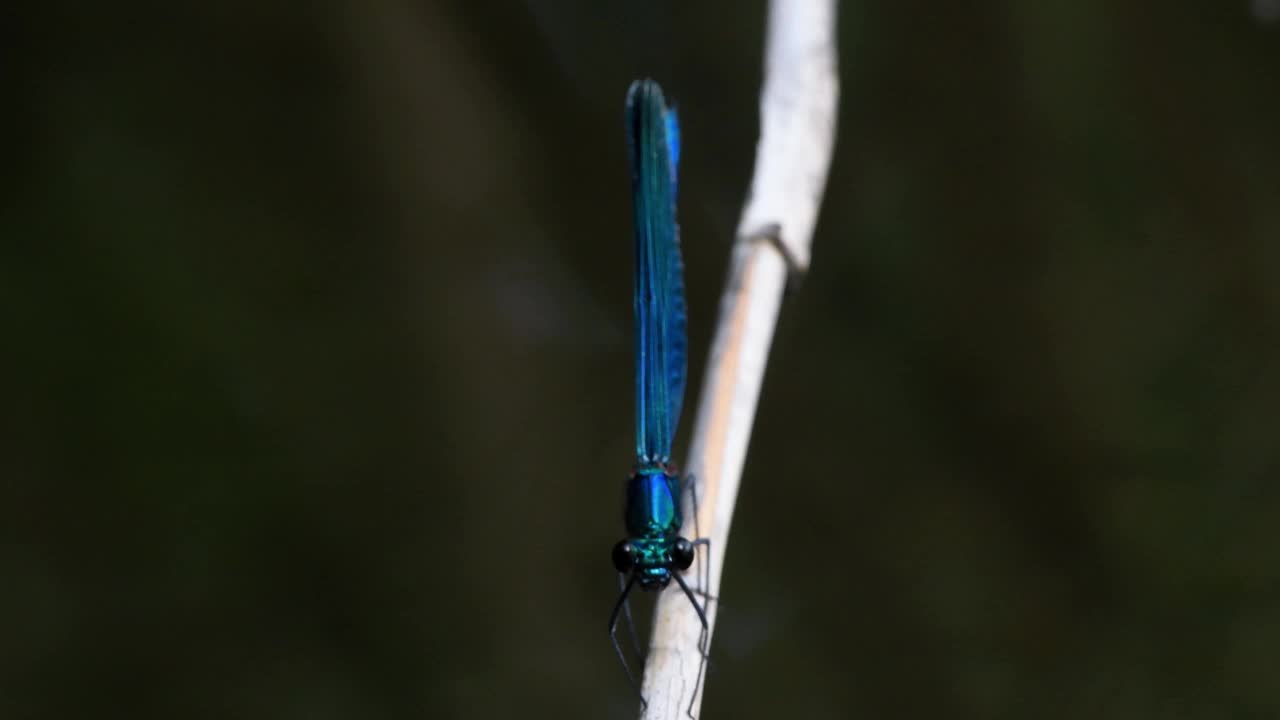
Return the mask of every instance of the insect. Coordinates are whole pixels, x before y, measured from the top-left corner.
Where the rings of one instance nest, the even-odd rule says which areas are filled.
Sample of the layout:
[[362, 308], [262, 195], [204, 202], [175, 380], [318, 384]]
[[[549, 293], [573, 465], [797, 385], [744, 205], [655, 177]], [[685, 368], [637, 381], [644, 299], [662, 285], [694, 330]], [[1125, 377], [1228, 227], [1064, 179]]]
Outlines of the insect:
[[690, 540], [682, 536], [681, 489], [691, 478], [682, 478], [671, 462], [671, 450], [683, 403], [687, 372], [686, 311], [675, 206], [680, 139], [676, 111], [667, 107], [660, 85], [648, 79], [633, 82], [626, 99], [626, 126], [630, 152], [635, 238], [634, 300], [636, 380], [636, 461], [625, 490], [625, 521], [627, 536], [613, 547], [612, 556], [622, 590], [609, 619], [609, 633], [616, 652], [629, 678], [635, 683], [616, 634], [620, 614], [625, 612], [630, 625], [627, 597], [635, 586], [647, 591], [661, 590], [674, 580], [688, 598], [702, 623], [704, 647], [708, 629], [705, 611], [680, 573], [692, 566], [698, 546], [710, 546], [707, 539]]

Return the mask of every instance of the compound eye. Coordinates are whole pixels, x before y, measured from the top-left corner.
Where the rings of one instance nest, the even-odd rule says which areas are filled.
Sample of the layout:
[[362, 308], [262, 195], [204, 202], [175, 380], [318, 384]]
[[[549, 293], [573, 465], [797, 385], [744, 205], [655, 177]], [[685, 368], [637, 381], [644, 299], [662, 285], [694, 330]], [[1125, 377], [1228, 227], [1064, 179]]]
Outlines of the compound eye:
[[672, 550], [672, 564], [677, 568], [681, 570], [686, 570], [692, 565], [695, 555], [695, 551], [692, 543], [686, 539], [680, 538], [675, 543]]
[[614, 566], [619, 573], [627, 573], [631, 571], [635, 565], [635, 557], [636, 553], [635, 548], [629, 541], [624, 540], [617, 543], [612, 550], [612, 558]]

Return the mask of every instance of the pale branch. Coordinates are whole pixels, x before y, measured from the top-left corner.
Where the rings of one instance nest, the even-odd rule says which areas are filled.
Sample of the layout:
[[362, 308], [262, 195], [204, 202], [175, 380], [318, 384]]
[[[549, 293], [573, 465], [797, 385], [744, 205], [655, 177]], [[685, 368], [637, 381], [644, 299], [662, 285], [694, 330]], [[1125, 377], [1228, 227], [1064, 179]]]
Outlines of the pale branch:
[[[839, 82], [835, 38], [836, 0], [772, 0], [770, 5], [761, 110], [761, 131], [751, 189], [740, 221], [701, 394], [687, 466], [690, 477], [684, 500], [687, 534], [697, 530], [711, 541], [709, 553], [704, 547], [686, 577], [706, 607], [707, 622], [714, 629], [718, 592], [731, 521], [766, 363], [788, 274], [808, 268], [813, 229], [824, 190], [834, 142]], [[683, 591], [674, 582], [659, 596], [642, 686], [644, 720], [672, 720], [700, 713], [704, 665], [698, 652], [702, 626]], [[710, 562], [709, 585], [702, 588], [704, 563]], [[698, 517], [695, 522], [692, 492], [696, 492]]]

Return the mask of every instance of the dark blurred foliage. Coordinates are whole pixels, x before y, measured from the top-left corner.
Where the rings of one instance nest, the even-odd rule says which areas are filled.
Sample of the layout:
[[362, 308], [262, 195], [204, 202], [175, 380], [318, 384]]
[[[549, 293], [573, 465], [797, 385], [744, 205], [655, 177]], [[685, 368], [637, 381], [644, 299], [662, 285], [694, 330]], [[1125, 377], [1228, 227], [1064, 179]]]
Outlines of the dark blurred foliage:
[[[0, 718], [373, 718], [632, 717], [635, 704], [603, 633], [616, 588], [610, 561], [631, 445], [630, 227], [620, 106], [630, 79], [652, 74], [679, 103], [685, 127], [682, 209], [697, 381], [755, 146], [763, 2], [366, 2], [290, 4], [231, 1], [207, 3], [10, 3], [0, 33], [6, 148], [0, 209], [0, 326], [4, 333], [0, 478]], [[1006, 3], [845, 3], [840, 21], [843, 79], [838, 149], [808, 277], [784, 307], [734, 526], [705, 707], [708, 718], [1272, 718], [1280, 716], [1280, 85], [1280, 26], [1267, 23], [1267, 0]]]

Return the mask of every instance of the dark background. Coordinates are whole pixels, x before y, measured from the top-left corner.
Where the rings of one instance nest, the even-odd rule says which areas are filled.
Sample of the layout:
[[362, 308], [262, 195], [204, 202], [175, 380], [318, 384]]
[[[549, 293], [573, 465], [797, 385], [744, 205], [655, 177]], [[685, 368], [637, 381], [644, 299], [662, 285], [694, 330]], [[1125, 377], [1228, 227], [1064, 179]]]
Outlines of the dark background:
[[[658, 77], [684, 119], [682, 201], [695, 399], [731, 240], [753, 162], [764, 15], [763, 2], [227, 2], [18, 3], [4, 9], [0, 293], [0, 718], [383, 718], [632, 717], [636, 706], [603, 632], [616, 587], [610, 563], [631, 447], [630, 216], [621, 110], [632, 77]], [[734, 524], [705, 707], [707, 718], [1272, 718], [1280, 716], [1280, 450], [1280, 32], [1264, 2], [844, 3], [839, 30], [843, 76], [838, 145], [808, 278], [784, 306]]]

